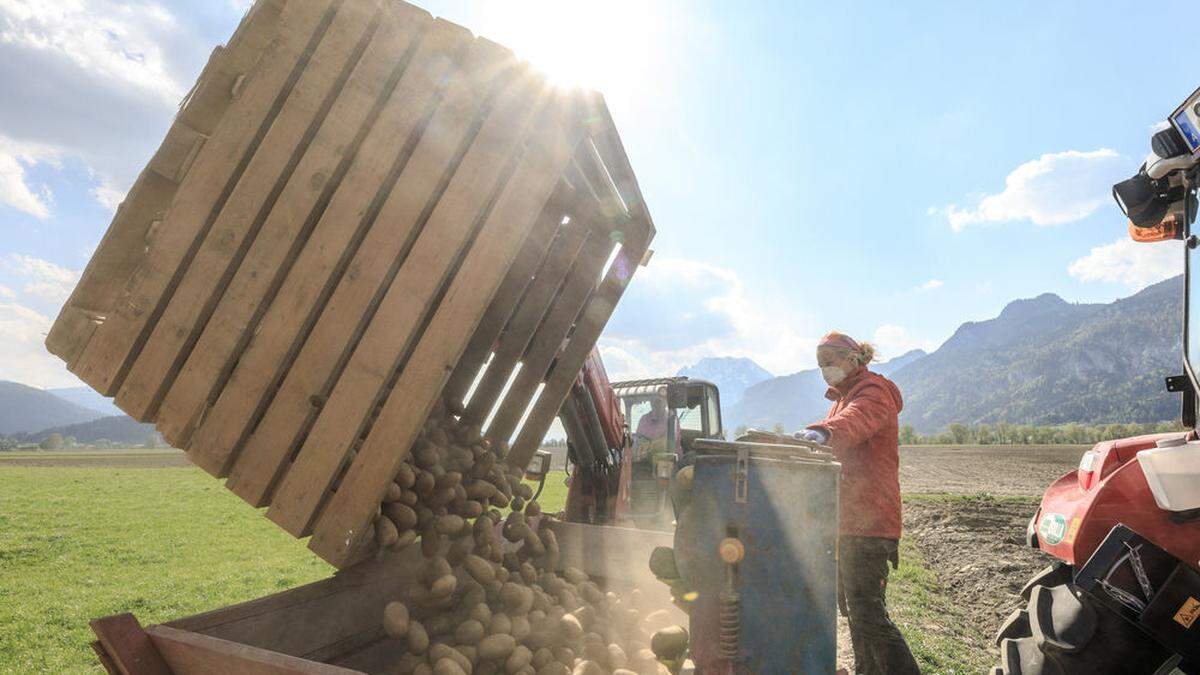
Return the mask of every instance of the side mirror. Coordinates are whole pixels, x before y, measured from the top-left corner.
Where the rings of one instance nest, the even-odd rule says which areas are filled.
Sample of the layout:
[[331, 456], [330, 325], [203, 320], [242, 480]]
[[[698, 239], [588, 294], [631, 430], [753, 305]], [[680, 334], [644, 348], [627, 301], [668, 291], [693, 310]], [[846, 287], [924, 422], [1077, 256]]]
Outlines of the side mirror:
[[529, 464], [525, 470], [525, 478], [531, 480], [539, 480], [548, 474], [550, 471], [552, 457], [549, 452], [538, 450], [534, 455]]

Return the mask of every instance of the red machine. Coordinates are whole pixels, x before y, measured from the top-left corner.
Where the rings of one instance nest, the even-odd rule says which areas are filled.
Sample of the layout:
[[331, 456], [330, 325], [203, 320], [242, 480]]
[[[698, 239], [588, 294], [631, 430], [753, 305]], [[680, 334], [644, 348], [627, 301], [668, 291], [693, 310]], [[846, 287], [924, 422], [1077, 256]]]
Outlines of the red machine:
[[1029, 544], [1059, 559], [1028, 582], [1022, 592], [1028, 605], [1013, 612], [999, 631], [1000, 663], [992, 674], [1200, 674], [1200, 443], [1197, 439], [1197, 374], [1200, 370], [1200, 286], [1192, 288], [1200, 278], [1199, 237], [1189, 231], [1196, 211], [1195, 187], [1200, 180], [1200, 93], [1199, 89], [1169, 117], [1170, 125], [1153, 136], [1153, 152], [1135, 176], [1114, 186], [1114, 197], [1130, 220], [1129, 230], [1136, 241], [1182, 241], [1185, 248], [1184, 361], [1186, 374], [1166, 378], [1167, 390], [1183, 393], [1182, 422], [1187, 431], [1101, 442], [1082, 456], [1079, 467], [1050, 486], [1026, 531]]

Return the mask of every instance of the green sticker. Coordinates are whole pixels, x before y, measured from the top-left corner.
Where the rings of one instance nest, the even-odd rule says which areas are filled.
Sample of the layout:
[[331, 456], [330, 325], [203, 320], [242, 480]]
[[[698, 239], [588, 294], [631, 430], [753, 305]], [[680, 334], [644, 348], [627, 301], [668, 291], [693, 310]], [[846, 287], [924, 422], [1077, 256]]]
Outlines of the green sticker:
[[1062, 514], [1052, 513], [1046, 513], [1041, 519], [1038, 528], [1038, 533], [1041, 540], [1046, 543], [1052, 545], [1058, 544], [1063, 540], [1066, 533], [1067, 525], [1066, 518]]

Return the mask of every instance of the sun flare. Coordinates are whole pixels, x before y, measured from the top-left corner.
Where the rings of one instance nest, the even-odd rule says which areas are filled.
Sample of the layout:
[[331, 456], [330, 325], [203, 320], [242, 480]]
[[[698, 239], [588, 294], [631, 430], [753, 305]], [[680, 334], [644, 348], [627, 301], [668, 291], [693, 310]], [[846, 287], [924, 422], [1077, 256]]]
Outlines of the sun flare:
[[483, 35], [509, 47], [518, 55], [546, 74], [553, 83], [562, 86], [576, 86], [599, 90], [607, 96], [621, 96], [635, 89], [654, 67], [654, 40], [657, 24], [653, 3], [630, 0], [614, 0], [602, 3], [573, 0], [511, 0], [489, 2], [486, 7]]

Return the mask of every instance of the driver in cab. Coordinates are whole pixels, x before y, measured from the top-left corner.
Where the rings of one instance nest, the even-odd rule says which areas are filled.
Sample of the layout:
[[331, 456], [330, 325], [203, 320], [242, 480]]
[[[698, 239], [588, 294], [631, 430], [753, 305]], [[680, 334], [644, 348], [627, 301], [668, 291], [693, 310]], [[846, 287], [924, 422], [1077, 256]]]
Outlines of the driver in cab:
[[681, 454], [681, 437], [680, 428], [677, 418], [674, 424], [674, 447], [668, 450], [668, 426], [670, 418], [666, 403], [667, 394], [665, 388], [660, 390], [651, 400], [651, 410], [640, 418], [635, 434], [634, 443], [633, 461], [637, 462], [649, 460], [657, 453], [673, 452], [677, 459]]

